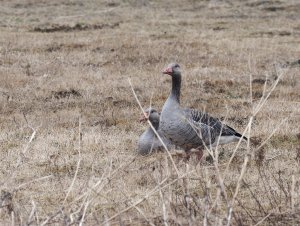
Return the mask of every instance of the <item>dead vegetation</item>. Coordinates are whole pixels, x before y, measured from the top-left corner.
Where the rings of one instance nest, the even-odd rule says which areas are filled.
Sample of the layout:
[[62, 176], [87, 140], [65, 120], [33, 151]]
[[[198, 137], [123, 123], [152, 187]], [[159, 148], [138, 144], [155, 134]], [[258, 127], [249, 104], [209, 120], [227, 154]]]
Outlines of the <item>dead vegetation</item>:
[[[0, 224], [29, 225], [84, 225], [296, 225], [300, 223], [300, 174], [299, 170], [300, 150], [299, 123], [300, 118], [299, 55], [300, 4], [295, 1], [131, 1], [43, 1], [29, 0], [24, 2], [14, 1], [2, 1], [0, 12], [0, 172]], [[140, 111], [129, 84], [130, 79], [137, 96], [143, 106], [149, 106], [150, 102], [157, 108], [161, 108], [170, 90], [170, 81], [160, 73], [164, 66], [173, 60], [179, 62], [184, 70], [182, 105], [207, 111], [251, 137], [251, 144], [229, 145], [212, 150], [206, 150], [205, 160], [199, 163], [193, 158], [187, 163], [178, 158], [171, 159], [167, 153], [160, 153], [147, 157], [136, 156], [136, 141], [145, 128], [138, 123]]]
[[94, 30], [108, 28], [115, 28], [119, 26], [119, 23], [116, 23], [112, 24], [101, 24], [97, 25], [83, 24], [76, 24], [72, 26], [68, 25], [50, 24], [52, 25], [44, 26], [34, 27], [32, 31], [35, 32], [49, 33], [52, 32], [68, 32], [75, 31]]

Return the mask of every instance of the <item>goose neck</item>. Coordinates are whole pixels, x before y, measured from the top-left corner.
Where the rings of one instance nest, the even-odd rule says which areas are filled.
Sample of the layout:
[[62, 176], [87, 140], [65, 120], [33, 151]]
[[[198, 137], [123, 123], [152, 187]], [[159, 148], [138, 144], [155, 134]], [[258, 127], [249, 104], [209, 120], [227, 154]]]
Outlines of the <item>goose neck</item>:
[[158, 120], [155, 120], [151, 121], [151, 123], [155, 130], [158, 130], [159, 126], [159, 121]]
[[180, 97], [181, 81], [181, 76], [173, 76], [172, 79], [172, 88], [170, 96], [171, 98], [176, 100], [176, 102], [180, 103]]

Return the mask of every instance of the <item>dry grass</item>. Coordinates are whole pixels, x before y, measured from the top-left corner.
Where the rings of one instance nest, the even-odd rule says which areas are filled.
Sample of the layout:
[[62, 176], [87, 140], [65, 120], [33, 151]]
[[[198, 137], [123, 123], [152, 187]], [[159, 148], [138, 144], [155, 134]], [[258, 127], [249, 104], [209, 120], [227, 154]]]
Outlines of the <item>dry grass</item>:
[[[299, 60], [300, 52], [300, 5], [297, 0], [287, 1], [147, 1], [61, 1], [28, 1], [2, 1], [0, 11], [0, 146], [0, 224], [33, 224], [140, 225], [144, 224], [155, 225], [295, 225], [300, 224], [299, 168], [300, 144], [299, 130], [300, 110]], [[145, 157], [136, 156], [136, 141], [144, 129], [137, 121], [140, 112], [128, 82], [129, 77], [143, 106], [148, 106], [151, 100], [156, 107], [161, 108], [170, 90], [170, 79], [159, 72], [171, 61], [177, 61], [183, 67], [184, 75], [182, 103], [186, 106], [205, 110], [218, 117], [225, 117], [225, 121], [242, 132], [251, 120], [251, 136], [254, 142], [249, 147], [243, 144], [235, 150], [236, 144], [220, 147], [199, 164], [193, 159], [187, 164], [179, 159], [174, 158], [179, 175], [175, 171], [168, 155], [163, 153]], [[253, 118], [253, 110], [276, 82], [278, 83], [265, 104]], [[255, 149], [265, 140], [265, 145], [259, 149]], [[273, 136], [267, 139], [274, 130]]]

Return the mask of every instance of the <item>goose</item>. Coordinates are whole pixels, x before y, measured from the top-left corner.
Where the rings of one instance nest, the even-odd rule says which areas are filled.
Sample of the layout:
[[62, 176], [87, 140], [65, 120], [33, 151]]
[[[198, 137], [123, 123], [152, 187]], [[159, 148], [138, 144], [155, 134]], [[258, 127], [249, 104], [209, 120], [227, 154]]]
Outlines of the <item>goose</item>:
[[[138, 153], [142, 155], [148, 155], [155, 151], [160, 151], [164, 150], [164, 148], [162, 144], [156, 135], [151, 127], [148, 127], [140, 137], [138, 141]], [[171, 143], [163, 134], [160, 130], [159, 127], [160, 115], [158, 111], [154, 108], [149, 108], [144, 111], [146, 113], [140, 121], [146, 121], [147, 119], [148, 118], [154, 128], [157, 132], [168, 149], [169, 150], [173, 147]]]
[[180, 66], [176, 63], [172, 63], [167, 66], [163, 73], [171, 76], [172, 80], [172, 86], [170, 94], [163, 106], [160, 118], [160, 129], [165, 136], [175, 145], [181, 147], [187, 154], [191, 152], [191, 149], [196, 149], [198, 152], [198, 156], [201, 160], [203, 153], [203, 149], [206, 145], [209, 148], [233, 142], [237, 142], [241, 139], [247, 140], [247, 138], [243, 136], [232, 128], [225, 124], [224, 124], [218, 119], [198, 110], [189, 108], [182, 108], [180, 105], [181, 75], [181, 71]]

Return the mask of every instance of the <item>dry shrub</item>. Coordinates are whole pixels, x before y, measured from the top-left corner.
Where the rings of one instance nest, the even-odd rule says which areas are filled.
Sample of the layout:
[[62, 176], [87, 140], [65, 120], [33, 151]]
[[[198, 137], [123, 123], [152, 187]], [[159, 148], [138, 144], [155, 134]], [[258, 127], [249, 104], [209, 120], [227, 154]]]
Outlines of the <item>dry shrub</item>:
[[[22, 225], [26, 224], [49, 225], [57, 224], [116, 225], [251, 225], [299, 225], [299, 158], [300, 152], [299, 139], [299, 49], [295, 46], [298, 42], [299, 26], [294, 18], [298, 17], [299, 6], [296, 2], [248, 1], [126, 1], [109, 3], [105, 1], [70, 1], [49, 1], [1, 2], [4, 12], [0, 20], [0, 141], [0, 213], [0, 223]], [[249, 144], [233, 144], [211, 150], [205, 150], [206, 156], [200, 163], [193, 157], [187, 162], [162, 152], [146, 157], [136, 156], [136, 141], [145, 128], [138, 123], [139, 109], [128, 82], [129, 77], [137, 96], [143, 107], [152, 104], [160, 109], [167, 97], [170, 87], [170, 79], [160, 74], [163, 67], [171, 61], [178, 61], [183, 70], [182, 105], [207, 111], [252, 138]]]

